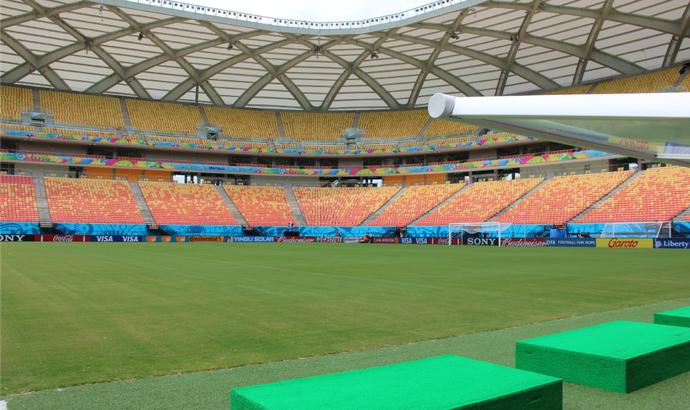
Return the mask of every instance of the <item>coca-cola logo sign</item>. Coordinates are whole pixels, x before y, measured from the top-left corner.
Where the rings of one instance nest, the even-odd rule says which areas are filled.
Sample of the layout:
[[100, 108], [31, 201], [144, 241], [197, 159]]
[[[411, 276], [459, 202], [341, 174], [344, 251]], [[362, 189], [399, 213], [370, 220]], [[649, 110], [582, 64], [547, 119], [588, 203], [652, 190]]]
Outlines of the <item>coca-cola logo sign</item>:
[[77, 235], [42, 235], [41, 242], [91, 242], [91, 236]]
[[547, 246], [545, 238], [502, 238], [501, 242], [501, 246], [509, 246], [532, 247], [543, 247]]
[[[428, 244], [444, 245], [448, 245], [449, 243], [449, 238], [443, 237], [439, 238], [428, 238], [429, 240]], [[461, 238], [451, 238], [450, 241], [452, 245], [461, 245], [461, 241], [462, 242]]]

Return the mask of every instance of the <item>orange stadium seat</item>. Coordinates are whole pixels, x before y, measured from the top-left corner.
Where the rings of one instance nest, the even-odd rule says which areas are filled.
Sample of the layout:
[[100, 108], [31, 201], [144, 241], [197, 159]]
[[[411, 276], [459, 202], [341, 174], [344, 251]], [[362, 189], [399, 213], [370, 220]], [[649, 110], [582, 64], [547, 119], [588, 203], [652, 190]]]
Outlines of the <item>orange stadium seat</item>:
[[407, 191], [385, 210], [382, 214], [369, 224], [369, 226], [390, 226], [399, 227], [408, 225], [429, 211], [464, 187], [464, 183], [458, 184], [431, 185], [421, 186], [410, 186]]
[[203, 140], [199, 138], [190, 137], [188, 138], [173, 137], [155, 136], [146, 136], [147, 141], [158, 141], [175, 143], [184, 144], [192, 144], [203, 145], [209, 147], [217, 146], [215, 141], [211, 140]]
[[355, 150], [378, 150], [393, 149], [397, 147], [397, 143], [395, 144], [356, 144], [354, 147]]
[[308, 151], [319, 151], [317, 150], [336, 152], [340, 153], [344, 152], [345, 149], [347, 149], [346, 146], [342, 145], [310, 145], [302, 144], [302, 149]]
[[365, 112], [361, 114], [359, 119], [358, 128], [365, 130], [365, 139], [372, 140], [398, 140], [418, 136], [424, 126], [429, 119], [428, 110], [411, 110], [407, 111], [375, 112]]
[[226, 191], [235, 205], [243, 216], [251, 226], [287, 226], [290, 222], [295, 223], [294, 219], [283, 188], [279, 187], [232, 186], [225, 186]]
[[280, 139], [276, 114], [272, 111], [247, 110], [212, 107], [203, 107], [210, 124], [217, 124], [221, 126], [224, 139], [245, 139], [276, 140]]
[[73, 126], [84, 126], [104, 128], [120, 130], [125, 130], [125, 125], [120, 100], [117, 98], [96, 96], [83, 94], [65, 93], [39, 90], [41, 108], [52, 109], [56, 125]]
[[680, 77], [678, 68], [668, 69], [621, 79], [604, 82], [597, 84], [592, 94], [611, 94], [634, 93], [641, 93], [664, 92], [668, 91]]
[[334, 141], [340, 139], [343, 130], [353, 127], [355, 113], [310, 113], [288, 112], [281, 112], [281, 118], [285, 132], [287, 138], [297, 141]]
[[162, 102], [125, 99], [129, 116], [132, 127], [136, 132], [143, 132], [147, 131], [166, 134], [190, 135], [197, 136], [196, 126], [200, 124], [204, 124], [198, 107]]
[[479, 130], [477, 126], [467, 124], [459, 123], [437, 119], [433, 119], [431, 123], [424, 134], [424, 138], [429, 138], [446, 137], [464, 135], [472, 134]]
[[70, 136], [79, 137], [88, 136], [92, 137], [111, 138], [117, 138], [117, 134], [110, 132], [89, 131], [83, 130], [76, 130], [57, 128], [50, 128], [44, 127], [41, 132], [48, 134], [54, 134]]
[[549, 181], [545, 185], [507, 212], [495, 220], [499, 222], [504, 222], [516, 224], [553, 224], [560, 225], [569, 221], [603, 197], [633, 175], [633, 171], [555, 177]]
[[213, 185], [182, 184], [151, 182], [139, 182], [142, 193], [155, 221], [160, 225], [166, 224], [175, 225], [239, 225], [229, 210]]
[[660, 167], [647, 170], [599, 206], [591, 211], [578, 221], [578, 223], [640, 222], [668, 221], [679, 214], [690, 206], [690, 169], [683, 167]]
[[21, 122], [21, 112], [23, 108], [28, 108], [33, 107], [33, 95], [31, 89], [25, 88], [13, 87], [2, 85], [0, 88], [0, 118], [4, 121]]
[[461, 143], [463, 142], [474, 141], [478, 139], [478, 137], [474, 136], [467, 136], [469, 137], [452, 138], [448, 139], [434, 140], [429, 141], [429, 146], [439, 145], [452, 144]]
[[35, 132], [35, 127], [31, 126], [23, 125], [12, 124], [8, 124], [2, 123], [4, 124], [0, 124], [0, 129], [15, 131], [31, 132]]
[[542, 182], [543, 178], [530, 179], [511, 181], [478, 182], [473, 184], [461, 193], [444, 205], [417, 223], [416, 226], [443, 226], [452, 223], [463, 223], [482, 222], [486, 221], [526, 194]]
[[540, 94], [538, 95], [568, 95], [587, 94], [592, 87], [592, 84], [588, 85], [557, 90]]
[[309, 226], [358, 226], [370, 215], [381, 207], [399, 191], [400, 187], [386, 187], [384, 188], [293, 188], [294, 194]]
[[0, 211], [0, 220], [4, 222], [39, 222], [36, 205], [33, 178], [26, 176], [20, 176], [0, 175], [0, 204], [2, 205]]
[[58, 178], [45, 178], [45, 185], [51, 218], [54, 223], [60, 223], [145, 224], [128, 183], [124, 181]]

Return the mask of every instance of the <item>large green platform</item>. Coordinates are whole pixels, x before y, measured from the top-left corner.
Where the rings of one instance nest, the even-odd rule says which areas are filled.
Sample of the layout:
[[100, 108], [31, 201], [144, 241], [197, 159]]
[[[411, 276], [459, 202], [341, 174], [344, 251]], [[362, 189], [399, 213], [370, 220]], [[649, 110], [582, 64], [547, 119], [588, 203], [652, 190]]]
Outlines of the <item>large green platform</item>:
[[446, 355], [421, 360], [367, 369], [240, 388], [231, 390], [231, 405], [233, 410], [339, 410], [350, 409], [367, 410], [371, 409], [382, 410], [452, 410], [461, 409], [484, 410], [513, 409], [562, 409], [562, 381], [552, 377], [451, 355]]
[[690, 370], [690, 328], [623, 321], [616, 321], [599, 325], [516, 342], [516, 368], [536, 372], [561, 378], [565, 381], [621, 393], [628, 393], [683, 373]]
[[657, 313], [654, 316], [654, 323], [658, 324], [685, 327], [690, 327], [690, 307], [686, 307], [688, 308], [683, 308]]

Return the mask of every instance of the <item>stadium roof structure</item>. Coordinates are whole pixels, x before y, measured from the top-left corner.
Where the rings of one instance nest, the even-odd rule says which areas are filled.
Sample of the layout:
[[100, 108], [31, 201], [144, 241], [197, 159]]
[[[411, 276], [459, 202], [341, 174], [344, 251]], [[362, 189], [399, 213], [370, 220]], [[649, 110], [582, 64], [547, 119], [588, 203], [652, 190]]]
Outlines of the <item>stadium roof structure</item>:
[[550, 90], [620, 75], [633, 75], [690, 59], [690, 3], [686, 0], [550, 0], [480, 1], [441, 0], [395, 14], [358, 21], [310, 22], [247, 14], [166, 0], [105, 0], [101, 1], [3, 0], [0, 57], [2, 83], [169, 101], [209, 103], [240, 108], [289, 109], [312, 111], [377, 109], [398, 110], [425, 106], [434, 93], [470, 96], [504, 95]]

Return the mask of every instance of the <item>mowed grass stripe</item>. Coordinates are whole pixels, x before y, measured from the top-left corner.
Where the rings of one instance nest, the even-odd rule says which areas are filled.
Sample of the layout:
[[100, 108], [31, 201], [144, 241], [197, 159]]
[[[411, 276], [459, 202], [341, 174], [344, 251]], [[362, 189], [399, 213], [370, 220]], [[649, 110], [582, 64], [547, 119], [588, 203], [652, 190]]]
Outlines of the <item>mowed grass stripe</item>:
[[382, 246], [322, 244], [173, 244], [7, 243], [2, 245], [2, 369], [3, 393], [42, 389], [92, 382], [141, 377], [274, 361], [465, 334], [690, 296], [686, 254], [679, 250], [537, 249], [430, 246]]

